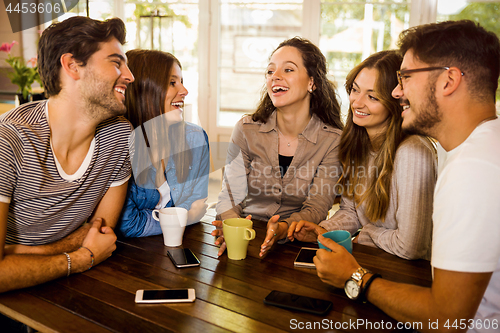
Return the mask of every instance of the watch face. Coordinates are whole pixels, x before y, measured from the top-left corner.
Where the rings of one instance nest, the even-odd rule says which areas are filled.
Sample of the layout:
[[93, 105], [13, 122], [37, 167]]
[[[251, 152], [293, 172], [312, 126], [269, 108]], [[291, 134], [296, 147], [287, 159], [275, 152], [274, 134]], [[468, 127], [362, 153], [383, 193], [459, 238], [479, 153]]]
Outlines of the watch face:
[[353, 280], [348, 280], [345, 285], [345, 291], [346, 293], [350, 298], [355, 299], [358, 297], [360, 289], [357, 283]]

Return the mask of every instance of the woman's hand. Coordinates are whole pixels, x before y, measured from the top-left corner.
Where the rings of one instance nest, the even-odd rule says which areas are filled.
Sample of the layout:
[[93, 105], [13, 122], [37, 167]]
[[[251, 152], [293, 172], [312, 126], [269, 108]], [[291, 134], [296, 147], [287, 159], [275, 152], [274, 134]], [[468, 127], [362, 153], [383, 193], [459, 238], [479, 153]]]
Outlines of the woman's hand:
[[207, 199], [208, 198], [203, 198], [205, 199], [200, 199], [193, 202], [188, 212], [188, 219], [187, 223], [190, 224], [197, 222], [201, 221], [200, 220], [205, 214], [207, 210], [208, 204], [206, 203]]
[[315, 242], [318, 236], [328, 231], [312, 222], [302, 220], [298, 222], [292, 222], [289, 228], [288, 227], [288, 232], [287, 236], [290, 241], [294, 241], [296, 238], [298, 241], [309, 242]]
[[258, 256], [262, 257], [270, 250], [276, 241], [285, 238], [288, 228], [288, 224], [285, 222], [278, 222], [280, 215], [273, 215], [269, 220], [267, 226], [266, 238], [261, 246], [261, 250]]
[[[216, 237], [215, 244], [220, 246], [218, 254], [218, 257], [222, 255], [226, 249], [226, 244], [224, 240], [223, 233], [223, 224], [221, 220], [215, 220], [211, 223], [217, 228], [213, 231], [212, 231], [211, 235]], [[246, 219], [251, 220], [251, 215], [247, 215]]]

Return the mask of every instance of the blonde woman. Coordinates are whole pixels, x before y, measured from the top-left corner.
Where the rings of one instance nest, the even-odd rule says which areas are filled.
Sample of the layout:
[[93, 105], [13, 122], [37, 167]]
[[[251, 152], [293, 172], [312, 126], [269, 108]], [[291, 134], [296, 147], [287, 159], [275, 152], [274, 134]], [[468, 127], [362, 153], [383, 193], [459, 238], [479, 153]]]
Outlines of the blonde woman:
[[341, 138], [339, 157], [344, 171], [339, 181], [344, 191], [342, 197], [340, 208], [332, 218], [317, 224], [304, 221], [292, 223], [288, 232], [289, 240], [315, 241], [318, 235], [331, 230], [348, 230], [353, 234], [359, 230], [359, 234], [354, 241], [361, 244], [378, 247], [390, 253], [406, 259], [430, 258], [431, 246], [433, 192], [436, 180], [436, 155], [434, 147], [428, 138], [416, 135], [408, 136], [401, 129], [403, 109], [399, 101], [392, 98], [391, 92], [398, 83], [396, 73], [400, 67], [402, 59], [395, 51], [384, 51], [371, 55], [347, 75], [345, 87], [349, 96], [350, 107], [346, 126]]

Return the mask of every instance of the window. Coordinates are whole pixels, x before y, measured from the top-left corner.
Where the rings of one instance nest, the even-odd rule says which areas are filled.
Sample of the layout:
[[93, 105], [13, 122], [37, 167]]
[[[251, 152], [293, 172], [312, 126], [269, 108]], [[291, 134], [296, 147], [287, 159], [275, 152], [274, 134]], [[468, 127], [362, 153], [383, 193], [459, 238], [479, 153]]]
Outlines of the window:
[[[499, 21], [496, 13], [500, 13], [500, 0], [481, 1], [467, 0], [439, 0], [437, 7], [437, 21], [455, 20], [468, 19], [479, 23], [487, 30], [495, 33], [500, 39], [500, 21]], [[496, 97], [497, 101], [497, 113], [500, 114], [500, 92], [498, 89]]]
[[124, 7], [124, 12], [128, 43], [125, 46], [126, 50], [137, 48], [154, 49], [172, 53], [178, 58], [182, 65], [182, 72], [185, 86], [189, 92], [185, 102], [185, 117], [187, 121], [200, 124], [198, 113], [198, 91], [199, 85], [198, 74], [199, 70], [198, 61], [199, 1], [164, 1], [158, 2], [125, 0]]
[[231, 127], [240, 119], [243, 114], [251, 113], [255, 110], [265, 83], [265, 72], [271, 52], [284, 40], [301, 34], [302, 22], [302, 0], [260, 1], [246, 1], [224, 0], [220, 2], [220, 38], [218, 51], [219, 63], [219, 75], [218, 86], [220, 90], [219, 111], [217, 118], [217, 126]]
[[[468, 18], [480, 22], [486, 29], [496, 32], [500, 37], [500, 22], [494, 14], [500, 12], [500, 0], [273, 0], [148, 0], [89, 0], [89, 16], [98, 19], [104, 19], [114, 16], [120, 17], [126, 22], [128, 43], [124, 48], [129, 49], [140, 47], [160, 49], [174, 54], [182, 62], [184, 80], [189, 93], [187, 97], [186, 120], [202, 125], [206, 129], [213, 141], [227, 140], [236, 121], [244, 114], [254, 112], [265, 84], [264, 73], [270, 54], [282, 40], [298, 35], [308, 38], [319, 46], [328, 61], [330, 79], [336, 83], [345, 116], [349, 100], [343, 86], [347, 73], [364, 58], [377, 51], [394, 48], [400, 31], [414, 25], [443, 20]], [[68, 15], [86, 15], [86, 2], [79, 2]]]
[[371, 54], [379, 51], [396, 48], [396, 43], [400, 32], [409, 27], [410, 13], [410, 1], [348, 1], [322, 0], [321, 11], [321, 34], [319, 45], [328, 62], [330, 79], [337, 83], [337, 89], [342, 101], [342, 114], [346, 118], [348, 106], [348, 97], [344, 87], [345, 78], [349, 71]]
[[[112, 0], [88, 0], [88, 9], [89, 17], [99, 20], [104, 20], [114, 16], [113, 13], [115, 13], [115, 2]], [[58, 20], [62, 21], [72, 16], [87, 16], [87, 6], [86, 1], [78, 1], [74, 7], [64, 15], [60, 16]], [[47, 23], [50, 24], [50, 22]]]

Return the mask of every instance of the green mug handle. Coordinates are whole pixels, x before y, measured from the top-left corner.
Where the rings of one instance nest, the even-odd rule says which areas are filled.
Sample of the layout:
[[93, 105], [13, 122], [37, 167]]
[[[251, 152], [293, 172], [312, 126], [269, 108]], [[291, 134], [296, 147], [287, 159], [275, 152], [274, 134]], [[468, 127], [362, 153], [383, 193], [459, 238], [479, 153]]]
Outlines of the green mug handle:
[[248, 228], [246, 228], [245, 231], [244, 236], [245, 240], [252, 240], [254, 239], [256, 234], [255, 235], [255, 230]]

